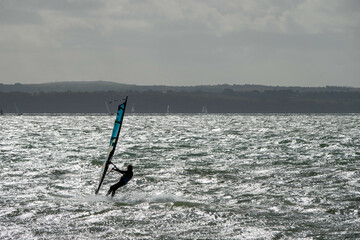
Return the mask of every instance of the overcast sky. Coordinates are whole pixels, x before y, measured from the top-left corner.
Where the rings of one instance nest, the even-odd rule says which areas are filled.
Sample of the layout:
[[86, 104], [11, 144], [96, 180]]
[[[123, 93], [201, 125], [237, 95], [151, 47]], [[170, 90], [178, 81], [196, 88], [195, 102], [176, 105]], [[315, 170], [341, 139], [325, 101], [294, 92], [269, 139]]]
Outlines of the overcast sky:
[[243, 84], [255, 84], [289, 86], [324, 86], [328, 85], [360, 87], [360, 0], [148, 0], [0, 0], [0, 83], [37, 83], [63, 81], [95, 81], [99, 80], [146, 85], [160, 84], [165, 85]]

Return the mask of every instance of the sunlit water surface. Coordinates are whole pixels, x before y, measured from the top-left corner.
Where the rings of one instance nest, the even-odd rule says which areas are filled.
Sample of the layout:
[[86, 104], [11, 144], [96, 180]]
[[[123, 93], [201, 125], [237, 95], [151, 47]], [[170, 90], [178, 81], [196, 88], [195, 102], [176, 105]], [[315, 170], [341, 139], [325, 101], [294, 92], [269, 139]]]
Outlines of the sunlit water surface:
[[134, 167], [134, 178], [111, 199], [105, 196], [107, 189], [120, 178], [116, 171], [109, 174], [98, 196], [94, 194], [101, 163], [106, 157], [114, 116], [82, 115], [0, 116], [0, 239], [265, 239], [312, 238], [331, 239], [360, 238], [360, 115], [207, 115], [126, 115], [113, 162], [123, 169], [130, 162]]

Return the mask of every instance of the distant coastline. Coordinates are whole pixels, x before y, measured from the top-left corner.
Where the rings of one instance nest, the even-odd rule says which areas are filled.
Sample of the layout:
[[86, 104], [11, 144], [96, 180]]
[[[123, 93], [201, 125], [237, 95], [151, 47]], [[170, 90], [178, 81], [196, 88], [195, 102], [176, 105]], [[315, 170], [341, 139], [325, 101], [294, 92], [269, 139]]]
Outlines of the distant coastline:
[[[124, 84], [109, 82], [98, 81], [94, 82], [61, 82], [41, 84], [0, 84], [0, 109], [5, 113], [15, 113], [14, 102], [16, 102], [21, 112], [25, 113], [103, 113], [107, 112], [104, 102], [129, 96], [129, 111], [137, 113], [177, 113], [202, 113], [206, 107], [207, 113], [360, 113], [360, 88], [328, 86], [324, 87], [292, 87], [249, 85], [226, 85], [180, 86], [145, 86]], [[113, 112], [116, 104], [110, 104], [110, 108]]]

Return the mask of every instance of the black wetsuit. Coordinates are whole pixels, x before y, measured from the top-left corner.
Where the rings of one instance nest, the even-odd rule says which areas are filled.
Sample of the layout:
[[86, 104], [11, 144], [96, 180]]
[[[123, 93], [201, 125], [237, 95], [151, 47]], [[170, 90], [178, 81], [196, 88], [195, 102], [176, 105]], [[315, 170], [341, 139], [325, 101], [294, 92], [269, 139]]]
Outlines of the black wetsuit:
[[115, 194], [115, 191], [119, 188], [125, 185], [129, 182], [133, 175], [133, 174], [132, 170], [122, 171], [116, 168], [113, 168], [113, 170], [114, 170], [124, 175], [120, 178], [119, 182], [111, 186], [108, 192], [107, 193], [108, 196], [111, 193], [112, 198]]

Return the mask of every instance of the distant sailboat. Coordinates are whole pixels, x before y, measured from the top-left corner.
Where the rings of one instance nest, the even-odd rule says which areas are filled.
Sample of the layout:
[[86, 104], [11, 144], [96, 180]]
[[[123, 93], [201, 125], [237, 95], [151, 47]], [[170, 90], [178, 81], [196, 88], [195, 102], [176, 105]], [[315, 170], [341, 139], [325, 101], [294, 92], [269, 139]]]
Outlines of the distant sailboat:
[[167, 105], [166, 113], [170, 113], [170, 107], [171, 106]]
[[19, 116], [22, 115], [22, 111], [21, 113], [16, 103], [15, 101], [14, 103], [15, 109], [17, 113]]
[[113, 115], [113, 113], [111, 113], [108, 102], [106, 100], [105, 103], [106, 109], [109, 115]]
[[205, 106], [203, 106], [202, 111], [202, 113], [208, 113], [207, 107]]
[[135, 111], [134, 104], [133, 104], [131, 109], [131, 113], [135, 113]]

